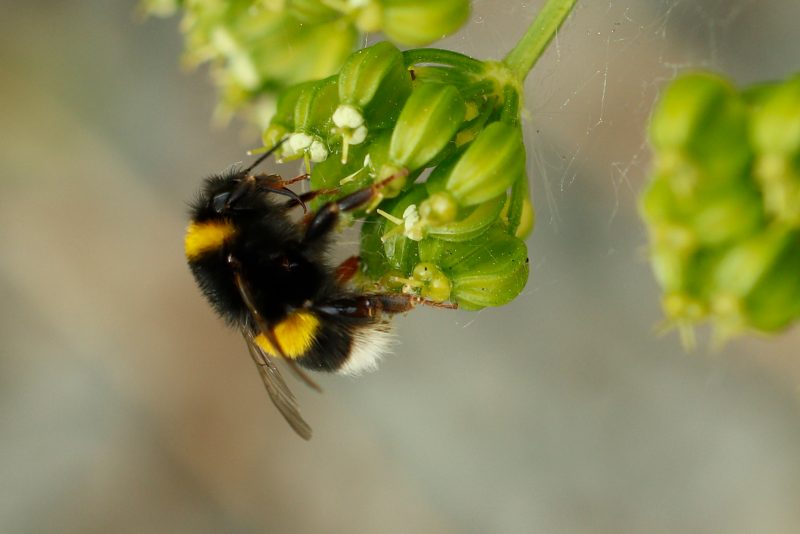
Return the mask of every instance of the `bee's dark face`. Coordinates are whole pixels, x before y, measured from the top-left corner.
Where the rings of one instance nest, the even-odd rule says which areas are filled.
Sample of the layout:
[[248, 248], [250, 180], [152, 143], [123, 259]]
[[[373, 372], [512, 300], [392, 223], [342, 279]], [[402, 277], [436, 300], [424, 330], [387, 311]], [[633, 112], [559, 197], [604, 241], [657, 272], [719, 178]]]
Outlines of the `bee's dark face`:
[[204, 187], [194, 207], [196, 216], [200, 219], [213, 219], [221, 216], [230, 217], [241, 211], [256, 208], [257, 195], [253, 195], [256, 189], [253, 177], [240, 173], [219, 176], [215, 176], [207, 179]]
[[216, 213], [221, 214], [225, 213], [230, 207], [229, 200], [231, 196], [231, 192], [227, 191], [226, 192], [222, 192], [215, 195], [211, 198], [211, 207]]

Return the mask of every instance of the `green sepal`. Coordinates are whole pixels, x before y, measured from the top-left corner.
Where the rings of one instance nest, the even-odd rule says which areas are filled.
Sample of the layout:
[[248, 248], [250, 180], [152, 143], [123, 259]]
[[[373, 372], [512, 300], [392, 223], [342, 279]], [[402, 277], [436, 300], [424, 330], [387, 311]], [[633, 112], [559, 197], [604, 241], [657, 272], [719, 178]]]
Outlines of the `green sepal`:
[[335, 74], [357, 43], [358, 33], [351, 23], [341, 19], [317, 24], [305, 24], [287, 14], [267, 32], [258, 27], [254, 28], [251, 45], [249, 49], [253, 51], [252, 58], [259, 71], [262, 86], [281, 88], [310, 80], [318, 80]]
[[338, 76], [332, 76], [310, 84], [304, 84], [296, 101], [294, 111], [294, 118], [295, 130], [318, 135], [323, 139], [327, 137], [330, 130], [332, 114], [338, 103]]
[[474, 207], [466, 208], [458, 220], [437, 226], [431, 226], [427, 228], [427, 235], [445, 241], [466, 241], [477, 237], [498, 221], [506, 201], [505, 197], [496, 197]]
[[651, 119], [650, 137], [656, 152], [655, 164], [656, 176], [667, 176], [675, 192], [683, 198], [702, 198], [709, 194], [713, 195], [717, 189], [745, 181], [752, 157], [747, 137], [746, 112], [744, 102], [727, 81], [715, 75], [703, 73], [685, 75], [674, 81], [666, 90]]
[[450, 268], [444, 270], [451, 282], [452, 287], [450, 299], [458, 304], [461, 309], [475, 310], [490, 306], [501, 306], [511, 301], [520, 293], [527, 283], [529, 269], [526, 244], [521, 240], [508, 234], [501, 228], [489, 232], [478, 238], [486, 240], [478, 250]]
[[332, 8], [327, 6], [320, 0], [285, 0], [285, 10], [303, 24], [316, 24], [333, 20], [340, 17], [341, 13]]
[[348, 58], [340, 70], [338, 87], [340, 103], [353, 106], [362, 111], [366, 124], [371, 129], [388, 127], [394, 124], [411, 91], [411, 78], [403, 60], [403, 56], [399, 49], [387, 41], [383, 41], [369, 47], [357, 51]]
[[506, 217], [509, 233], [523, 239], [527, 237], [533, 230], [536, 218], [535, 212], [531, 198], [528, 177], [526, 172], [513, 183], [511, 193], [507, 202], [507, 210]]
[[500, 306], [513, 300], [523, 289], [527, 281], [529, 269], [526, 244], [520, 239], [508, 234], [503, 225], [498, 224], [476, 238], [460, 242], [450, 242], [429, 237], [419, 243], [419, 256], [421, 261], [437, 265], [450, 278], [451, 286], [450, 300], [457, 303], [462, 309], [475, 310], [490, 306]]
[[724, 330], [733, 331], [750, 328], [768, 332], [776, 331], [785, 327], [800, 314], [800, 234], [780, 226], [774, 226], [730, 250], [719, 262], [714, 279], [715, 310], [719, 316], [720, 327]]
[[469, 15], [469, 0], [381, 0], [382, 12], [382, 30], [391, 40], [407, 46], [423, 46], [442, 38], [456, 31], [467, 19]]
[[317, 82], [305, 82], [307, 83], [297, 84], [287, 88], [280, 93], [277, 99], [275, 112], [272, 117], [268, 126], [262, 134], [262, 141], [265, 147], [270, 148], [285, 138], [287, 134], [292, 133], [295, 129], [295, 109], [300, 95], [307, 90]]
[[796, 227], [800, 226], [800, 75], [776, 87], [771, 87], [768, 93], [762, 96], [755, 105], [750, 125], [750, 137], [757, 155], [754, 171], [755, 176], [764, 193], [764, 201], [767, 210], [779, 219]]
[[515, 181], [525, 179], [525, 169], [526, 157], [520, 128], [501, 122], [495, 122], [488, 125], [469, 146], [450, 172], [445, 187], [462, 206], [472, 206], [502, 195]]
[[465, 118], [466, 108], [465, 102], [456, 88], [450, 85], [424, 84], [414, 89], [403, 107], [392, 135], [389, 151], [389, 160], [394, 164], [412, 171], [423, 168], [441, 153], [452, 140]]

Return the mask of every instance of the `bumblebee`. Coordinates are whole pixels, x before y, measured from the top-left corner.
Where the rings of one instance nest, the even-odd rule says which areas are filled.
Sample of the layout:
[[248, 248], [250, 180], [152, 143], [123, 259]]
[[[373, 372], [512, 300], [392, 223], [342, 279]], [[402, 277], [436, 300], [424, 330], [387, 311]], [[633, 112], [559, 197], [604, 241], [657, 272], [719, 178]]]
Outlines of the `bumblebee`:
[[306, 202], [329, 190], [298, 194], [286, 187], [308, 176], [284, 180], [279, 175], [251, 173], [276, 147], [242, 170], [235, 169], [206, 179], [190, 209], [190, 220], [185, 237], [185, 254], [190, 268], [202, 292], [215, 310], [228, 324], [240, 330], [272, 401], [293, 429], [304, 439], [310, 439], [311, 429], [299, 413], [296, 400], [281, 376], [275, 361], [283, 360], [298, 377], [314, 389], [320, 389], [301, 369], [353, 375], [375, 368], [378, 360], [391, 344], [392, 334], [388, 319], [426, 301], [414, 295], [359, 291], [349, 284], [358, 269], [358, 257], [351, 257], [336, 268], [329, 264], [326, 253], [340, 213], [366, 207], [376, 199], [391, 177], [324, 205], [315, 213], [307, 213], [305, 217], [292, 217], [291, 211], [298, 207], [306, 208]]

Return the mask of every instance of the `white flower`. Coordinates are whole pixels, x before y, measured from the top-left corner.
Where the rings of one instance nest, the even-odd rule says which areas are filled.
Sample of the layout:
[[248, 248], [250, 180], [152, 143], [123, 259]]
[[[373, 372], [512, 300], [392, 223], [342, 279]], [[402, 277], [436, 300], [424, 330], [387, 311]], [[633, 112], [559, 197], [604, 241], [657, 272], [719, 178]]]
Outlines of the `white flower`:
[[332, 118], [335, 125], [340, 128], [356, 129], [364, 124], [364, 117], [356, 107], [348, 104], [341, 104], [335, 111]]

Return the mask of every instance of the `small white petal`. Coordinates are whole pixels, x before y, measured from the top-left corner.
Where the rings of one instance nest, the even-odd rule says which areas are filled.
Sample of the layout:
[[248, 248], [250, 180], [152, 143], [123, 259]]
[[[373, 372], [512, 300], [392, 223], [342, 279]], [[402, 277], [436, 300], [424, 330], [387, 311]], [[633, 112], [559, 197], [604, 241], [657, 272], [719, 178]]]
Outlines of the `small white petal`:
[[348, 128], [355, 129], [364, 124], [364, 118], [358, 109], [351, 105], [343, 104], [338, 106], [333, 115], [333, 121], [335, 125], [341, 128]]
[[298, 153], [310, 147], [313, 141], [314, 141], [313, 137], [305, 133], [299, 132], [291, 135], [289, 139], [287, 144], [292, 151], [292, 153]]
[[309, 150], [308, 148], [310, 158], [312, 162], [321, 162], [326, 160], [328, 156], [328, 150], [324, 143], [318, 140], [314, 140], [311, 144]]
[[367, 135], [368, 131], [367, 127], [362, 125], [355, 129], [351, 134], [349, 140], [349, 144], [356, 145], [362, 143], [365, 139]]
[[422, 224], [420, 224], [420, 217], [416, 205], [412, 204], [405, 209], [403, 214], [404, 228], [404, 235], [411, 240], [418, 241], [422, 240], [424, 238]]

